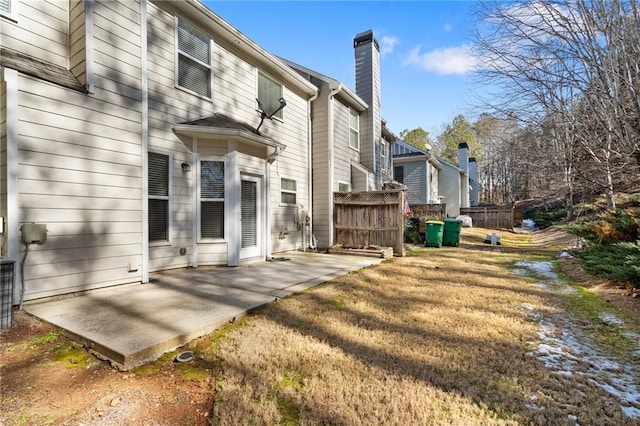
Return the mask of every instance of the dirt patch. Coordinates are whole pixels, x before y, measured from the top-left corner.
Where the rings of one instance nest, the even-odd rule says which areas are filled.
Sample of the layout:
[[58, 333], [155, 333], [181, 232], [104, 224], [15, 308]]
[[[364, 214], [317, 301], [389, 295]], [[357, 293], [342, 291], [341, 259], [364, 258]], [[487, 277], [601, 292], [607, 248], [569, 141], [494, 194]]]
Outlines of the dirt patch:
[[1, 424], [12, 425], [43, 425], [47, 424], [74, 425], [78, 424], [95, 425], [129, 424], [136, 425], [208, 425], [215, 381], [213, 376], [195, 380], [185, 377], [172, 360], [161, 360], [155, 365], [152, 373], [120, 372], [112, 368], [109, 364], [94, 357], [61, 334], [59, 330], [21, 311], [15, 311], [13, 319], [13, 327], [1, 333], [0, 382]]

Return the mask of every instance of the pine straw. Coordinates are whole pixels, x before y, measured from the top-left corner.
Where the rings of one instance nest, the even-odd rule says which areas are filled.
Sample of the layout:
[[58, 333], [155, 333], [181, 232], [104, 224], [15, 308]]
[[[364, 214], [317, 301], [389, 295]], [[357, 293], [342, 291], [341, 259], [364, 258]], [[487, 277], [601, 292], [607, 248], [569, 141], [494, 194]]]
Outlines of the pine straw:
[[[527, 244], [527, 236], [510, 235], [504, 248], [488, 247], [474, 240], [477, 231], [464, 230], [465, 238], [462, 248], [424, 249], [418, 256], [399, 258], [340, 278], [301, 294], [272, 303], [222, 342], [219, 355], [223, 360], [224, 380], [218, 391], [214, 411], [216, 424], [328, 424], [351, 425], [391, 424], [454, 425], [485, 424], [570, 424], [574, 414], [581, 424], [620, 424], [627, 420], [607, 399], [603, 391], [580, 378], [555, 375], [534, 357], [526, 356], [540, 326], [521, 308], [525, 304], [542, 312], [556, 310], [548, 294], [504, 268], [508, 249]], [[586, 395], [574, 392], [576, 382], [581, 380], [581, 389], [591, 389]]]

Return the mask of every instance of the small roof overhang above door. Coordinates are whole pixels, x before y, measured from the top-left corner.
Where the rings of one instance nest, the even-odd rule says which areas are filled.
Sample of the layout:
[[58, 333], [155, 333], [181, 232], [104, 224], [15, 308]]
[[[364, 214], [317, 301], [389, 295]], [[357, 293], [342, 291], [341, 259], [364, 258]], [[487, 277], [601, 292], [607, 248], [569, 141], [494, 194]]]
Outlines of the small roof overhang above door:
[[266, 158], [270, 164], [285, 150], [286, 146], [268, 137], [258, 134], [256, 130], [248, 124], [219, 113], [214, 113], [212, 115], [194, 120], [174, 125], [173, 132], [179, 135], [201, 138], [217, 138], [236, 139], [240, 142], [255, 146], [260, 146], [266, 148], [267, 153]]

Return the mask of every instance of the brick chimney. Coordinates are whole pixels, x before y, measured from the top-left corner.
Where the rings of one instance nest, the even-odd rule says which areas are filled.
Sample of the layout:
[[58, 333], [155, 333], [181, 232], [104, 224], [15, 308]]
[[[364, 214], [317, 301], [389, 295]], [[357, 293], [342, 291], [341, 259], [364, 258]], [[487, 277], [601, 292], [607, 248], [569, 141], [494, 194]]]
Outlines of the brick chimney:
[[382, 176], [379, 150], [382, 142], [381, 113], [380, 62], [379, 44], [371, 29], [356, 35], [354, 39], [355, 61], [355, 78], [356, 94], [368, 104], [369, 108], [361, 114], [360, 129], [360, 162], [368, 168], [374, 171], [376, 189], [382, 189]]

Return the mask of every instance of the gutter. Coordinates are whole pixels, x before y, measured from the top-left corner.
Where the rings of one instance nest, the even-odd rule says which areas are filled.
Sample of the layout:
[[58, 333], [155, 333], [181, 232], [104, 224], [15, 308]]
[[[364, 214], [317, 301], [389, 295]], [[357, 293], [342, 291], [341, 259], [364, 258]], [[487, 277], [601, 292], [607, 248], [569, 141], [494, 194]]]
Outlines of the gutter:
[[329, 238], [328, 245], [330, 248], [333, 244], [334, 235], [333, 216], [333, 201], [332, 196], [333, 192], [334, 172], [334, 144], [335, 140], [334, 127], [334, 119], [335, 107], [334, 109], [335, 96], [340, 93], [343, 89], [342, 83], [339, 83], [336, 87], [332, 88], [329, 86], [331, 90], [328, 96], [328, 100], [330, 103], [328, 119], [328, 137], [329, 135], [328, 145], [329, 171], [328, 169], [329, 191], [328, 195], [329, 227]]
[[270, 73], [285, 79], [301, 91], [309, 96], [313, 95], [317, 89], [314, 85], [306, 80], [291, 68], [261, 47], [198, 0], [189, 0], [171, 2], [173, 7], [183, 12], [187, 13], [189, 17], [199, 23], [214, 36], [224, 39], [227, 44], [233, 46], [251, 58], [260, 65], [266, 65]]
[[[308, 226], [308, 231], [309, 235], [307, 241], [310, 248], [315, 249], [315, 245], [313, 242], [313, 138], [312, 115], [312, 103], [319, 98], [319, 90], [317, 90], [315, 94], [307, 100], [308, 106], [307, 114], [308, 116], [308, 180], [309, 184], [308, 197], [308, 214], [310, 218]], [[303, 252], [307, 248], [303, 247]]]

